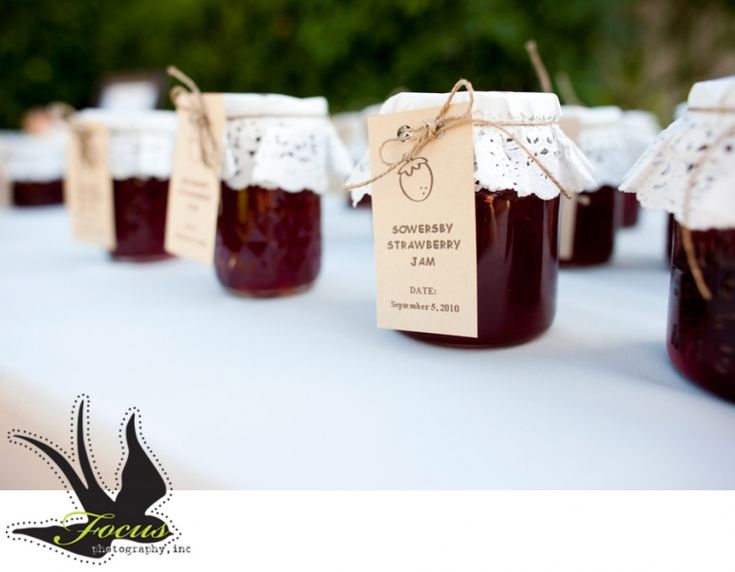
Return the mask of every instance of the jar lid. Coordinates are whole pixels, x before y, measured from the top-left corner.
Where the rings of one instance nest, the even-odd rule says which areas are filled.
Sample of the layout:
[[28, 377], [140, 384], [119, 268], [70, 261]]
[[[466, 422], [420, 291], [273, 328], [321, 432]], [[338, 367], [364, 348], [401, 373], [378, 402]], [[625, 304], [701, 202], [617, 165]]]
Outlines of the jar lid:
[[241, 190], [251, 186], [294, 192], [307, 190], [320, 194], [327, 192], [330, 172], [346, 176], [353, 165], [349, 155], [328, 118], [328, 101], [322, 97], [299, 98], [276, 94], [224, 94], [224, 107], [227, 120], [226, 124], [221, 176], [223, 181], [233, 190]]
[[328, 103], [324, 97], [316, 97], [300, 98], [278, 94], [258, 94], [246, 93], [242, 94], [224, 93], [224, 105], [225, 113], [228, 119], [240, 116], [305, 116], [326, 117], [328, 113]]
[[[569, 193], [576, 193], [593, 184], [589, 163], [574, 143], [564, 133], [556, 123], [560, 117], [560, 105], [556, 95], [548, 93], [504, 92], [474, 92], [473, 115], [476, 119], [509, 124], [503, 127], [524, 143], [523, 148], [515, 140], [491, 125], [477, 123], [473, 125], [473, 137], [476, 189], [492, 191], [513, 190], [520, 196], [534, 195], [545, 200], [555, 199], [560, 193], [560, 187]], [[441, 106], [446, 102], [449, 93], [399, 93], [386, 100], [379, 110], [381, 114], [415, 110]], [[347, 181], [349, 185], [357, 185], [371, 178], [369, 154], [365, 154]], [[352, 190], [353, 204], [359, 202], [363, 196], [372, 192], [371, 185], [360, 185]], [[461, 103], [469, 101], [467, 92], [457, 92], [452, 102]], [[544, 165], [542, 169], [535, 161]]]
[[63, 128], [57, 128], [47, 133], [41, 134], [29, 134], [20, 132], [10, 133], [3, 136], [4, 141], [0, 150], [8, 176], [11, 181], [26, 182], [49, 182], [62, 179], [64, 175], [68, 137], [67, 129]]
[[114, 110], [94, 108], [87, 108], [76, 113], [73, 118], [73, 122], [83, 123], [101, 123], [113, 132], [152, 132], [156, 131], [175, 132], [177, 121], [175, 112], [164, 110]]
[[585, 190], [589, 192], [593, 192], [604, 186], [618, 187], [627, 172], [639, 155], [630, 154], [623, 111], [617, 106], [604, 106], [588, 107], [564, 105], [562, 109], [562, 127], [580, 148], [592, 165], [595, 184]]
[[[551, 93], [521, 92], [477, 91], [474, 94], [474, 102], [473, 109], [475, 116], [492, 121], [511, 121], [528, 120], [551, 121], [558, 120], [560, 116], [560, 105], [557, 96]], [[386, 100], [380, 109], [380, 114], [384, 114], [442, 106], [446, 101], [450, 93], [437, 93], [403, 92], [395, 95]], [[467, 92], [457, 92], [453, 99], [453, 103], [464, 103], [468, 101], [469, 96]]]
[[655, 114], [642, 110], [627, 110], [623, 111], [622, 122], [625, 135], [627, 150], [627, 155], [629, 159], [627, 171], [639, 158], [643, 154], [650, 144], [654, 142], [661, 131], [661, 127]]
[[148, 178], [169, 179], [174, 151], [177, 118], [175, 112], [162, 110], [123, 110], [85, 109], [74, 115], [73, 121], [81, 125], [88, 123], [100, 123], [106, 126], [109, 131], [108, 164], [112, 178], [116, 180], [124, 180], [132, 178]]
[[628, 192], [635, 192], [641, 205], [647, 208], [665, 210], [672, 214], [678, 222], [694, 230], [735, 228], [735, 195], [732, 191], [735, 180], [735, 76], [696, 83], [691, 90], [687, 107], [682, 116], [671, 124], [656, 140], [630, 171], [620, 189]]

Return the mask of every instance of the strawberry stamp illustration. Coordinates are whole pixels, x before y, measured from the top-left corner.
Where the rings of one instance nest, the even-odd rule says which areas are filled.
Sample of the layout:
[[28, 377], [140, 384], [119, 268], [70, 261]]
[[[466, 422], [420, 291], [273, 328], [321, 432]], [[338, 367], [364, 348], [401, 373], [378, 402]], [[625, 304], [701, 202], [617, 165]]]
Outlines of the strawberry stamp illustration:
[[405, 196], [412, 201], [419, 202], [425, 201], [431, 194], [433, 187], [433, 173], [426, 158], [422, 157], [417, 157], [403, 165], [398, 172], [399, 178], [399, 183], [402, 191]]

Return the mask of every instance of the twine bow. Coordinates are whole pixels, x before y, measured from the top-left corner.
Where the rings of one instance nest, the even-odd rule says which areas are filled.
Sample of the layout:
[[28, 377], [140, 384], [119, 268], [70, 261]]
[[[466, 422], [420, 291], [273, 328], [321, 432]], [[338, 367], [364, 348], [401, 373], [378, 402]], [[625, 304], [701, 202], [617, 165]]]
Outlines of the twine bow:
[[[501, 132], [510, 140], [514, 141], [566, 198], [572, 197], [554, 176], [536, 156], [533, 152], [529, 149], [506, 127], [547, 125], [555, 122], [548, 121], [533, 121], [501, 122], [473, 118], [474, 88], [469, 80], [461, 79], [456, 82], [444, 103], [433, 119], [423, 121], [420, 125], [414, 126], [404, 125], [398, 129], [396, 137], [387, 139], [381, 143], [378, 152], [380, 160], [387, 167], [384, 171], [364, 181], [344, 186], [344, 190], [350, 190], [371, 184], [405, 165], [418, 157], [420, 152], [450, 129], [467, 124], [491, 127]], [[450, 108], [456, 94], [463, 89], [468, 92], [467, 110], [458, 114], [450, 114]], [[385, 160], [384, 153], [387, 146], [396, 143], [411, 145], [396, 161]]]
[[177, 100], [183, 95], [192, 96], [193, 108], [188, 109], [190, 120], [197, 128], [202, 162], [208, 167], [216, 171], [220, 168], [217, 162], [218, 154], [218, 146], [212, 130], [211, 121], [207, 113], [203, 94], [193, 80], [175, 66], [168, 66], [167, 71], [168, 75], [180, 81], [183, 85], [175, 85], [170, 92], [170, 100], [178, 107]]

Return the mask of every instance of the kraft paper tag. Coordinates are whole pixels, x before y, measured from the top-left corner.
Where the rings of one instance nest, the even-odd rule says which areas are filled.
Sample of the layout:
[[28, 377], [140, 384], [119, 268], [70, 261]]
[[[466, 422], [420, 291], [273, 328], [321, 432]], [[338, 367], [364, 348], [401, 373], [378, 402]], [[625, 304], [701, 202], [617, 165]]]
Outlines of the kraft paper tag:
[[576, 225], [576, 218], [578, 206], [578, 198], [575, 196], [568, 200], [561, 197], [560, 208], [560, 222], [559, 255], [560, 259], [565, 261], [573, 258], [574, 252], [574, 244]]
[[177, 99], [177, 132], [174, 159], [169, 189], [165, 241], [165, 250], [172, 254], [208, 264], [213, 262], [217, 220], [220, 197], [220, 174], [225, 125], [224, 100], [222, 94], [206, 94], [202, 95], [212, 137], [202, 129], [199, 114], [199, 100], [193, 94], [182, 94]]
[[[561, 260], [569, 260], [573, 258], [574, 252], [574, 244], [578, 203], [578, 199], [575, 195], [571, 200], [565, 200], [562, 196], [560, 204], [561, 211], [560, 216], [559, 256]], [[579, 119], [572, 117], [562, 117], [559, 122], [559, 125], [567, 137], [576, 142], [581, 131], [582, 124]]]
[[116, 243], [114, 212], [113, 184], [108, 162], [109, 132], [102, 123], [86, 123], [73, 125], [70, 137], [68, 163], [64, 186], [65, 200], [70, 213], [73, 236], [81, 241], [101, 246], [109, 250], [114, 250]]
[[[420, 151], [419, 157], [372, 183], [372, 196], [377, 288], [377, 324], [382, 328], [470, 337], [477, 337], [477, 270], [474, 189], [474, 154], [471, 123], [446, 130]], [[372, 117], [368, 119], [371, 166], [373, 175], [383, 172], [387, 166], [380, 160], [379, 149], [385, 140], [394, 138], [402, 125], [417, 126], [436, 117], [439, 107]], [[383, 157], [388, 163], [399, 159], [411, 146], [413, 142], [393, 142], [384, 146]], [[451, 106], [449, 114], [461, 114], [466, 108], [466, 104]]]

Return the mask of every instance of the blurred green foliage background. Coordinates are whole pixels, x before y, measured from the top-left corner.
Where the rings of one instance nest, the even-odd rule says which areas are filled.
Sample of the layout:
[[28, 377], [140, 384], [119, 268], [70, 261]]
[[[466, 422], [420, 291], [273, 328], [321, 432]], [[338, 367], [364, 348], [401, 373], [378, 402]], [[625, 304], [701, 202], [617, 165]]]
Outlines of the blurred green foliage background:
[[161, 70], [173, 63], [193, 77], [204, 91], [278, 92], [301, 96], [326, 94], [334, 111], [360, 108], [382, 100], [398, 87], [419, 91], [447, 91], [460, 75], [471, 80], [477, 89], [534, 90], [539, 89], [523, 47], [526, 39], [534, 37], [551, 72], [566, 70], [582, 100], [589, 104], [616, 103], [623, 106], [653, 109], [667, 122], [673, 104], [685, 98], [692, 81], [735, 73], [735, 0], [397, 0], [347, 1], [315, 0], [0, 0], [0, 128], [17, 126], [25, 108], [60, 100], [81, 108], [94, 102], [96, 86], [110, 73]]

